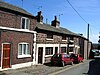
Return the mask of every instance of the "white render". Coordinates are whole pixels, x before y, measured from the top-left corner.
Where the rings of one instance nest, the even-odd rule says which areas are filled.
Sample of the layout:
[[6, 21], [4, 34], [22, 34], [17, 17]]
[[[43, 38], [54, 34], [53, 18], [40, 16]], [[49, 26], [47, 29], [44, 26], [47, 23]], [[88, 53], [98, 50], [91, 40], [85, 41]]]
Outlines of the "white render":
[[12, 65], [11, 68], [14, 69], [25, 67], [32, 66], [33, 64], [33, 62], [26, 62], [28, 63], [23, 63]]
[[49, 57], [53, 55], [51, 55], [45, 55], [45, 48], [48, 47], [53, 47], [53, 54], [55, 53], [55, 47], [58, 47], [58, 54], [59, 52], [59, 48], [62, 47], [67, 47], [67, 44], [37, 44], [36, 47], [36, 59], [35, 57], [36, 61], [35, 64], [38, 64], [38, 49], [39, 47], [43, 47], [43, 52], [42, 63], [44, 63], [45, 59], [45, 57]]

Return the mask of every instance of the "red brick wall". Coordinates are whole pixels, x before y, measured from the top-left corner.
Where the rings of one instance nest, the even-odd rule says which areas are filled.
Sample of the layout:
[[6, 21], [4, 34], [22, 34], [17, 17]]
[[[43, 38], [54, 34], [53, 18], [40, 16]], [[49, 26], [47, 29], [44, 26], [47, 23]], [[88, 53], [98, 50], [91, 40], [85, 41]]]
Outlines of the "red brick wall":
[[[12, 65], [22, 63], [28, 62], [32, 62], [32, 57], [24, 58], [20, 58], [16, 57], [18, 56], [18, 43], [25, 42], [31, 44], [29, 45], [31, 56], [32, 54], [33, 40], [33, 34], [27, 33], [18, 32], [10, 31], [3, 31], [5, 32], [1, 32], [1, 42], [0, 40], [1, 44], [4, 43], [11, 43], [11, 63]], [[0, 45], [1, 48], [0, 48], [2, 51], [2, 48]]]
[[[32, 56], [32, 52], [33, 38], [34, 40], [33, 34], [20, 32], [10, 31], [4, 31], [3, 33], [1, 29], [0, 38], [0, 43], [1, 47], [0, 45], [0, 50], [2, 50], [2, 43], [8, 42], [9, 44], [10, 42], [12, 47], [11, 52], [12, 52], [11, 57], [11, 64], [16, 64], [21, 63], [28, 62], [32, 61], [32, 57], [30, 58], [25, 58], [19, 59], [17, 58], [18, 54], [18, 43], [22, 42], [26, 42], [30, 44], [30, 51]], [[5, 12], [5, 11], [0, 10], [0, 26], [13, 28], [17, 28], [20, 29], [21, 27], [21, 17], [25, 17], [27, 16], [23, 16], [21, 13], [21, 15], [19, 14], [13, 13], [15, 12], [11, 13], [8, 11]], [[36, 24], [36, 20], [31, 17], [26, 17], [30, 19], [30, 30], [32, 30], [33, 32], [34, 27]], [[0, 64], [1, 66], [1, 61]]]
[[[16, 28], [20, 29], [21, 27], [21, 17], [26, 17], [24, 16], [20, 15], [7, 12], [1, 11], [0, 9], [0, 26], [8, 27], [12, 28]], [[26, 18], [29, 18], [30, 20], [30, 30], [33, 30], [36, 23], [36, 20], [29, 17]]]

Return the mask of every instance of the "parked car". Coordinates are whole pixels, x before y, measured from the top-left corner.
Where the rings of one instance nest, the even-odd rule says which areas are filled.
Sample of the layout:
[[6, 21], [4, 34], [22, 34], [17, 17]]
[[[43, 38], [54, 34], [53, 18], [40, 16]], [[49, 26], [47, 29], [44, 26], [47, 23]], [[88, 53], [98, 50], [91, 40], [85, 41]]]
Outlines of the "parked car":
[[51, 58], [51, 63], [52, 65], [56, 65], [65, 66], [66, 64], [70, 64], [73, 65], [73, 59], [70, 58], [70, 55], [62, 53], [63, 54], [54, 54]]
[[70, 58], [74, 60], [72, 61], [75, 63], [83, 62], [84, 59], [83, 59], [82, 55], [78, 54], [72, 54], [71, 53]]

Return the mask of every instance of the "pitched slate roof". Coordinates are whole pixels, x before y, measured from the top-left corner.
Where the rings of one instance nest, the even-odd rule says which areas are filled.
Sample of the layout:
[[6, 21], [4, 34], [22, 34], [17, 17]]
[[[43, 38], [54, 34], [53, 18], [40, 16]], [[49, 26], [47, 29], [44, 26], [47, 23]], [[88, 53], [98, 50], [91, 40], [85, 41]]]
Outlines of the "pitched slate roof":
[[32, 16], [32, 14], [31, 14], [25, 10], [16, 6], [12, 5], [2, 1], [0, 1], [0, 8], [3, 9], [1, 8], [7, 9], [12, 11], [17, 12], [28, 15]]
[[76, 36], [81, 36], [77, 34], [72, 32], [65, 28], [59, 27], [61, 28], [57, 28], [52, 26], [48, 24], [43, 23], [45, 24], [43, 24], [37, 23], [35, 28], [38, 29], [40, 29], [53, 32], [59, 33], [63, 34]]

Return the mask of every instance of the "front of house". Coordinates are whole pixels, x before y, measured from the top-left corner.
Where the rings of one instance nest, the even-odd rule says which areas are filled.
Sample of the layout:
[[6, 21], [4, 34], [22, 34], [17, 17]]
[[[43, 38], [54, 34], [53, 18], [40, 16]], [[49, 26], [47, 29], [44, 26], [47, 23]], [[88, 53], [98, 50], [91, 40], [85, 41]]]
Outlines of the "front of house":
[[65, 28], [60, 27], [60, 22], [58, 21], [56, 15], [55, 17], [50, 26], [50, 24], [43, 23], [43, 15], [42, 17], [41, 12], [42, 11], [38, 12], [38, 15], [34, 17], [34, 16], [23, 9], [20, 8], [16, 6], [14, 6], [10, 4], [3, 2], [0, 1], [0, 46], [0, 70], [11, 68], [13, 69], [30, 66], [33, 65], [42, 64], [50, 62], [51, 56], [56, 53], [66, 53], [70, 54], [72, 53], [79, 54], [77, 53], [83, 54], [84, 57], [86, 53], [87, 53], [85, 49], [86, 49], [87, 44], [83, 42], [87, 42], [87, 40], [82, 39], [81, 41], [81, 43], [79, 38], [82, 38], [81, 36], [72, 32]]
[[37, 32], [33, 31], [34, 26], [36, 22], [35, 17], [31, 15], [31, 14], [20, 8], [9, 4], [4, 2], [1, 2], [0, 0], [0, 46], [1, 44], [0, 49], [0, 68], [3, 69], [10, 68], [14, 68], [12, 69], [28, 66], [34, 64], [35, 58], [34, 60], [35, 55], [33, 53], [34, 51], [35, 53], [34, 48], [36, 37], [36, 33]]
[[79, 43], [78, 45], [79, 41], [77, 35], [78, 37], [78, 35], [64, 28], [60, 27], [60, 22], [58, 21], [56, 15], [55, 17], [50, 26], [50, 24], [43, 23], [43, 16], [41, 14], [41, 10], [36, 17], [37, 18], [37, 22], [35, 30], [37, 32], [36, 41], [36, 64], [42, 64], [50, 62], [51, 56], [56, 53], [75, 53], [77, 54], [79, 52], [80, 48]]

